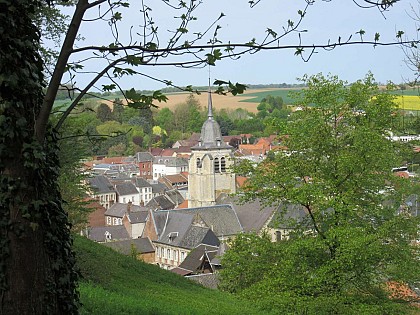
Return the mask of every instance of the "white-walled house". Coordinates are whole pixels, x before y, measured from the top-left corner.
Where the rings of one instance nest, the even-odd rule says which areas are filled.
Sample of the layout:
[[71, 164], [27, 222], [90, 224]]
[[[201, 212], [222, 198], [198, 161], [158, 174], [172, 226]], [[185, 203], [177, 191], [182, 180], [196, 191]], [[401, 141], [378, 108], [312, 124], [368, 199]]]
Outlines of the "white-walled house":
[[168, 175], [172, 175], [179, 174], [183, 172], [188, 172], [188, 162], [186, 159], [175, 157], [170, 157], [166, 156], [164, 157], [155, 157], [153, 164], [153, 179], [156, 180], [163, 176]]
[[135, 186], [138, 191], [140, 203], [140, 205], [145, 205], [150, 202], [151, 199], [152, 201], [153, 195], [153, 191], [152, 186], [148, 181], [143, 178], [138, 177], [133, 180], [133, 182]]
[[133, 183], [129, 182], [123, 182], [115, 185], [115, 190], [117, 194], [117, 201], [120, 203], [126, 204], [130, 202], [134, 205], [140, 206], [140, 197], [138, 191], [136, 187]]

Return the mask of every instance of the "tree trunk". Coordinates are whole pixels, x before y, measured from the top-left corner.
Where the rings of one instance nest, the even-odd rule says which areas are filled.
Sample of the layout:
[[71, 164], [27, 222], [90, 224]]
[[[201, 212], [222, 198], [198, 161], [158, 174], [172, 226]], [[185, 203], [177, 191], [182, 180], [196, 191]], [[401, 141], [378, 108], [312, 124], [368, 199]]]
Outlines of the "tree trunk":
[[35, 137], [35, 118], [39, 112], [43, 97], [42, 91], [43, 85], [42, 62], [38, 54], [39, 34], [32, 22], [32, 17], [40, 2], [28, 0], [24, 1], [9, 0], [0, 4], [0, 36], [2, 49], [0, 53], [0, 214], [0, 314], [77, 314], [78, 297], [76, 289], [77, 274], [71, 244], [70, 232], [67, 217], [62, 208], [57, 179], [59, 167], [58, 163], [56, 139], [52, 131], [48, 131], [42, 144]]

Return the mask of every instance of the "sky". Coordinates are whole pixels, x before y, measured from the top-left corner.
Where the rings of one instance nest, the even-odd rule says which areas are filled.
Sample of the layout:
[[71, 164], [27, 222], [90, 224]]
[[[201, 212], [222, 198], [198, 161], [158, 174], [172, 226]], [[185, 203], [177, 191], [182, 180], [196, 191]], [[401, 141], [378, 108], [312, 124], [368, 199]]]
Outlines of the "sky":
[[[359, 45], [355, 46], [338, 47], [332, 51], [319, 50], [307, 63], [294, 54], [294, 50], [261, 51], [255, 54], [242, 56], [239, 60], [226, 59], [218, 62], [210, 68], [211, 80], [217, 79], [248, 84], [256, 84], [299, 83], [298, 79], [306, 74], [310, 75], [320, 73], [338, 75], [340, 79], [352, 82], [363, 78], [370, 70], [377, 81], [383, 83], [390, 81], [401, 83], [412, 78], [413, 74], [404, 62], [404, 53], [400, 47], [376, 47]], [[302, 44], [325, 44], [340, 37], [343, 41], [351, 35], [353, 39], [359, 39], [358, 30], [365, 30], [364, 40], [373, 40], [375, 32], [381, 33], [381, 41], [394, 41], [397, 31], [403, 30], [408, 38], [416, 38], [416, 26], [410, 15], [412, 11], [411, 5], [418, 9], [418, 0], [400, 0], [387, 12], [381, 13], [377, 8], [363, 9], [357, 6], [355, 1], [362, 5], [363, 0], [338, 0], [324, 1], [318, 0], [309, 7], [306, 15], [299, 29], [306, 31], [301, 34]], [[297, 21], [297, 10], [305, 8], [306, 0], [263, 0], [251, 9], [247, 0], [204, 0], [193, 15], [198, 18], [190, 27], [187, 36], [194, 39], [193, 32], [201, 32], [222, 12], [226, 15], [218, 23], [221, 27], [217, 37], [224, 42], [248, 42], [251, 38], [262, 39], [266, 34], [266, 29], [271, 28], [279, 34], [289, 19]], [[193, 85], [198, 86], [208, 85], [209, 67], [198, 69], [183, 69], [170, 66], [143, 66], [136, 70], [163, 80], [169, 80], [179, 86]], [[174, 28], [179, 19], [173, 17], [179, 13], [172, 11], [160, 1], [143, 1], [152, 8], [150, 12], [160, 33], [160, 41], [163, 45], [171, 34], [167, 30]], [[106, 22], [91, 21], [83, 23], [79, 33], [85, 40], [77, 42], [77, 46], [98, 45], [107, 45], [113, 40]], [[121, 40], [128, 40], [130, 27], [135, 38], [136, 32], [141, 32], [142, 17], [138, 5], [141, 1], [131, 1], [131, 8], [118, 10], [123, 15], [119, 30]], [[142, 90], [162, 88], [166, 85], [142, 76], [123, 77], [119, 82], [123, 89], [133, 88]], [[99, 71], [103, 66], [103, 62], [96, 60], [87, 63], [84, 69], [87, 73], [74, 78], [80, 87], [88, 83], [92, 77], [91, 71]], [[300, 40], [296, 33], [282, 39], [281, 44], [296, 44]], [[86, 19], [94, 19], [98, 13], [97, 9], [91, 9]], [[87, 55], [78, 53], [73, 60], [85, 59]], [[103, 79], [98, 85], [110, 83]], [[211, 38], [209, 33], [204, 42]], [[71, 16], [71, 10], [64, 11]]]

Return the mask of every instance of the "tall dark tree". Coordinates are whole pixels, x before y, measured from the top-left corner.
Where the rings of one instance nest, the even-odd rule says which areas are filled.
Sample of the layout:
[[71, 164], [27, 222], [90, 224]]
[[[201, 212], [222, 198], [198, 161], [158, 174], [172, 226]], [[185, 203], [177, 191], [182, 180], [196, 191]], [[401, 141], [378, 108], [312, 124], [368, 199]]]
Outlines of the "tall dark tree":
[[97, 117], [101, 122], [105, 122], [113, 119], [112, 111], [108, 105], [104, 103], [101, 103], [96, 110], [96, 113]]
[[59, 169], [57, 150], [57, 135], [45, 122], [40, 130], [38, 118], [43, 107], [43, 63], [38, 52], [39, 46], [39, 31], [33, 24], [33, 18], [39, 6], [44, 5], [39, 1], [3, 1], [0, 5], [1, 44], [0, 63], [1, 82], [0, 87], [0, 207], [0, 314], [77, 314], [78, 296], [76, 290], [77, 273], [75, 269], [75, 260], [71, 246], [70, 227], [63, 209], [57, 180]]

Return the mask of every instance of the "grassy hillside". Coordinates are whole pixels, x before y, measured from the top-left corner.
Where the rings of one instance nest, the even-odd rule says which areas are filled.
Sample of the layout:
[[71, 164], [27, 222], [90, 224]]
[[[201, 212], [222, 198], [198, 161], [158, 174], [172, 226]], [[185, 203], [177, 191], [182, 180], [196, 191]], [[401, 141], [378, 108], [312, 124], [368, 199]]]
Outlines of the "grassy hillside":
[[207, 289], [177, 275], [154, 266], [137, 261], [130, 257], [120, 255], [111, 249], [78, 236], [75, 240], [75, 249], [83, 278], [80, 284], [80, 294], [83, 305], [81, 314], [171, 314], [262, 314], [262, 312], [254, 308], [251, 303], [237, 299], [233, 296], [216, 290]]

